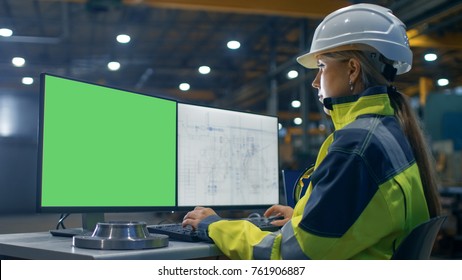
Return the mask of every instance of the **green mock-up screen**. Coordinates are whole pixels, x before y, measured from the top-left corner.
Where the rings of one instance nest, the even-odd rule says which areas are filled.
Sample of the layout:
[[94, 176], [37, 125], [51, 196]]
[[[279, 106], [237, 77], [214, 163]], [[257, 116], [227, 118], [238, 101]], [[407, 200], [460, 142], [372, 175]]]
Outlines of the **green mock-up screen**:
[[176, 102], [154, 97], [67, 79], [49, 75], [44, 75], [42, 92], [43, 96], [42, 125], [43, 136], [42, 140], [41, 207], [125, 207], [129, 208], [144, 207], [174, 207], [176, 200]]

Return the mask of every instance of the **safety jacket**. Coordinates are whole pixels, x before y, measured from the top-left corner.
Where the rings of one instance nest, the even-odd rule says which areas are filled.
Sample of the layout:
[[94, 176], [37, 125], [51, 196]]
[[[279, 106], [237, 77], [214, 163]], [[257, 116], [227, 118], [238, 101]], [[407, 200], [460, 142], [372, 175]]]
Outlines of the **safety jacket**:
[[210, 237], [224, 254], [233, 259], [389, 259], [402, 240], [415, 226], [429, 219], [429, 213], [417, 165], [410, 146], [403, 132], [391, 106], [386, 87], [379, 86], [370, 88], [358, 95], [345, 97], [324, 99], [324, 104], [329, 110], [336, 130], [325, 140], [319, 151], [307, 191], [295, 206], [292, 219], [276, 232], [268, 232], [262, 231], [247, 221], [229, 221], [216, 216], [207, 217], [199, 225], [198, 229], [204, 237]]

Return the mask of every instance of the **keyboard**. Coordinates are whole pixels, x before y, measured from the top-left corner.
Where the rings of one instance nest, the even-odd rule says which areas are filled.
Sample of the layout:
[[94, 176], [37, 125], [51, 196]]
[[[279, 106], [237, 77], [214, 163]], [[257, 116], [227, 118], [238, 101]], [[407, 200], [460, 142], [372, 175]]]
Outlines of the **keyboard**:
[[270, 223], [275, 220], [285, 219], [281, 216], [277, 216], [279, 217], [268, 217], [270, 218], [262, 217], [256, 217], [243, 219], [249, 221], [258, 227], [263, 231], [269, 231], [273, 232], [278, 230], [282, 227], [278, 226], [276, 226]]
[[[147, 228], [150, 233], [151, 233], [168, 235], [170, 239], [179, 241], [192, 242], [197, 242], [202, 241], [199, 237], [196, 231], [189, 227], [182, 227], [181, 223], [175, 223], [171, 224], [148, 225]], [[269, 231], [273, 232], [279, 230], [280, 227], [272, 225], [271, 222], [276, 219], [282, 219], [282, 217], [267, 218], [263, 217], [258, 217], [256, 218], [250, 218], [242, 219], [248, 221], [252, 223], [264, 231]]]
[[148, 225], [147, 228], [150, 233], [157, 234], [161, 234], [168, 235], [170, 239], [179, 241], [192, 242], [197, 242], [201, 241], [196, 231], [189, 227], [182, 227], [181, 223], [176, 223], [172, 224], [166, 224], [152, 225]]

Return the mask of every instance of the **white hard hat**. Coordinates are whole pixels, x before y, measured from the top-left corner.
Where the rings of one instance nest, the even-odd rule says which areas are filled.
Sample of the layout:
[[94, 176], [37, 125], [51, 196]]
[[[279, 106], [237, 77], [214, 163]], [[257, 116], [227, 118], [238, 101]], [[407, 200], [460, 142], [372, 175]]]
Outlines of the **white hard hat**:
[[373, 4], [356, 4], [338, 10], [328, 15], [320, 24], [317, 28], [314, 34], [310, 52], [297, 58], [297, 61], [302, 65], [308, 68], [317, 68], [317, 61], [316, 56], [319, 54], [343, 50], [354, 50], [361, 49], [361, 46], [367, 46], [371, 47], [393, 62], [393, 66], [397, 71], [396, 75], [408, 72], [411, 68], [412, 62], [412, 51], [410, 50], [408, 38], [406, 34], [406, 28], [403, 22], [393, 15], [389, 9]]

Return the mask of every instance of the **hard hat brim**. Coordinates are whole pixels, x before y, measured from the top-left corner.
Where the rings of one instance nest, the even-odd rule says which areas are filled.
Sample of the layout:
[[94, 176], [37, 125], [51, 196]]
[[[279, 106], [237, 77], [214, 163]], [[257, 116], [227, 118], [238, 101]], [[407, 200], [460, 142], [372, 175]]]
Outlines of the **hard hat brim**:
[[376, 49], [370, 46], [362, 44], [349, 44], [323, 49], [307, 53], [300, 56], [296, 59], [298, 63], [307, 68], [312, 69], [318, 68], [317, 57], [322, 54], [343, 51], [347, 51], [356, 50], [374, 52], [378, 52]]

